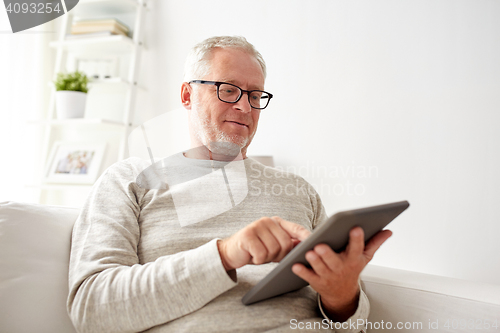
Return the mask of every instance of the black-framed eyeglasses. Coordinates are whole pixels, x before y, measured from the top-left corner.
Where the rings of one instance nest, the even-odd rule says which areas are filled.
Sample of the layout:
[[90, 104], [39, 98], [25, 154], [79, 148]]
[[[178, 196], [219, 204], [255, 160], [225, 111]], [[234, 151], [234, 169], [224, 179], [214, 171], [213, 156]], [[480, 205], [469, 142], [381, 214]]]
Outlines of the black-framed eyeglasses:
[[193, 80], [188, 83], [191, 83], [213, 85], [217, 86], [217, 93], [218, 99], [223, 102], [230, 103], [237, 103], [241, 98], [244, 92], [247, 93], [249, 103], [252, 108], [261, 110], [266, 108], [268, 105], [270, 100], [273, 96], [272, 94], [264, 91], [258, 90], [244, 90], [237, 86], [229, 83], [214, 81], [197, 80]]

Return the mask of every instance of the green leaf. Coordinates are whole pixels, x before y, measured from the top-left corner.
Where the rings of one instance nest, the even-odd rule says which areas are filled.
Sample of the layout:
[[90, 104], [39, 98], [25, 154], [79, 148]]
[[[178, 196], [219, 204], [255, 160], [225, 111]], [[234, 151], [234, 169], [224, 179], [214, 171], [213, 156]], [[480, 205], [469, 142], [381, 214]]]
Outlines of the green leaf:
[[54, 82], [56, 91], [80, 91], [86, 93], [88, 92], [88, 86], [87, 88], [88, 78], [84, 73], [76, 71], [71, 73], [58, 73], [55, 81]]

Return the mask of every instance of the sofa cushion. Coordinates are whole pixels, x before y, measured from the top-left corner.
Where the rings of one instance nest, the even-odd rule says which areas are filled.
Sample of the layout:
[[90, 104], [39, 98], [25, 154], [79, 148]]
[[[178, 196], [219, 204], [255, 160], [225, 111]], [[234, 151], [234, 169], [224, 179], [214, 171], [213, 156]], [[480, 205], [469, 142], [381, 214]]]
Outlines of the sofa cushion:
[[0, 206], [0, 332], [75, 332], [66, 310], [66, 302], [68, 291], [68, 270], [70, 247], [70, 238], [73, 225], [79, 213], [79, 209], [73, 208], [9, 202], [2, 202]]

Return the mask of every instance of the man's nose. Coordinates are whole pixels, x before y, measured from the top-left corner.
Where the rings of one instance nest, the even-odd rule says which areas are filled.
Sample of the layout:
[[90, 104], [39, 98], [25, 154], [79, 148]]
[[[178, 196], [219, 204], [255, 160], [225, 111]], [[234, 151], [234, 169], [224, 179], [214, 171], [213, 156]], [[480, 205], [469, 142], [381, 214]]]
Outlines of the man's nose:
[[236, 104], [235, 102], [235, 107], [239, 110], [243, 112], [247, 113], [251, 112], [252, 109], [250, 104], [249, 101], [248, 96], [246, 92], [243, 92], [243, 93], [240, 99]]

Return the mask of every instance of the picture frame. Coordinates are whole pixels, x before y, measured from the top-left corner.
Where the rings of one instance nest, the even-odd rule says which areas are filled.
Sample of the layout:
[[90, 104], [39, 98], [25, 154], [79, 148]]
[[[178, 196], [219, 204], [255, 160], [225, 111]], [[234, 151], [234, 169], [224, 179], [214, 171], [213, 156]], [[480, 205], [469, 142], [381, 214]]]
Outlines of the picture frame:
[[73, 143], [57, 141], [53, 145], [46, 169], [44, 182], [49, 183], [82, 184], [93, 184], [97, 179], [100, 174], [103, 159], [106, 147], [106, 143]]
[[74, 58], [74, 64], [75, 69], [82, 72], [86, 74], [92, 82], [105, 82], [107, 80], [119, 77], [119, 58], [116, 56], [101, 57], [97, 58], [85, 57], [78, 57], [78, 56]]

